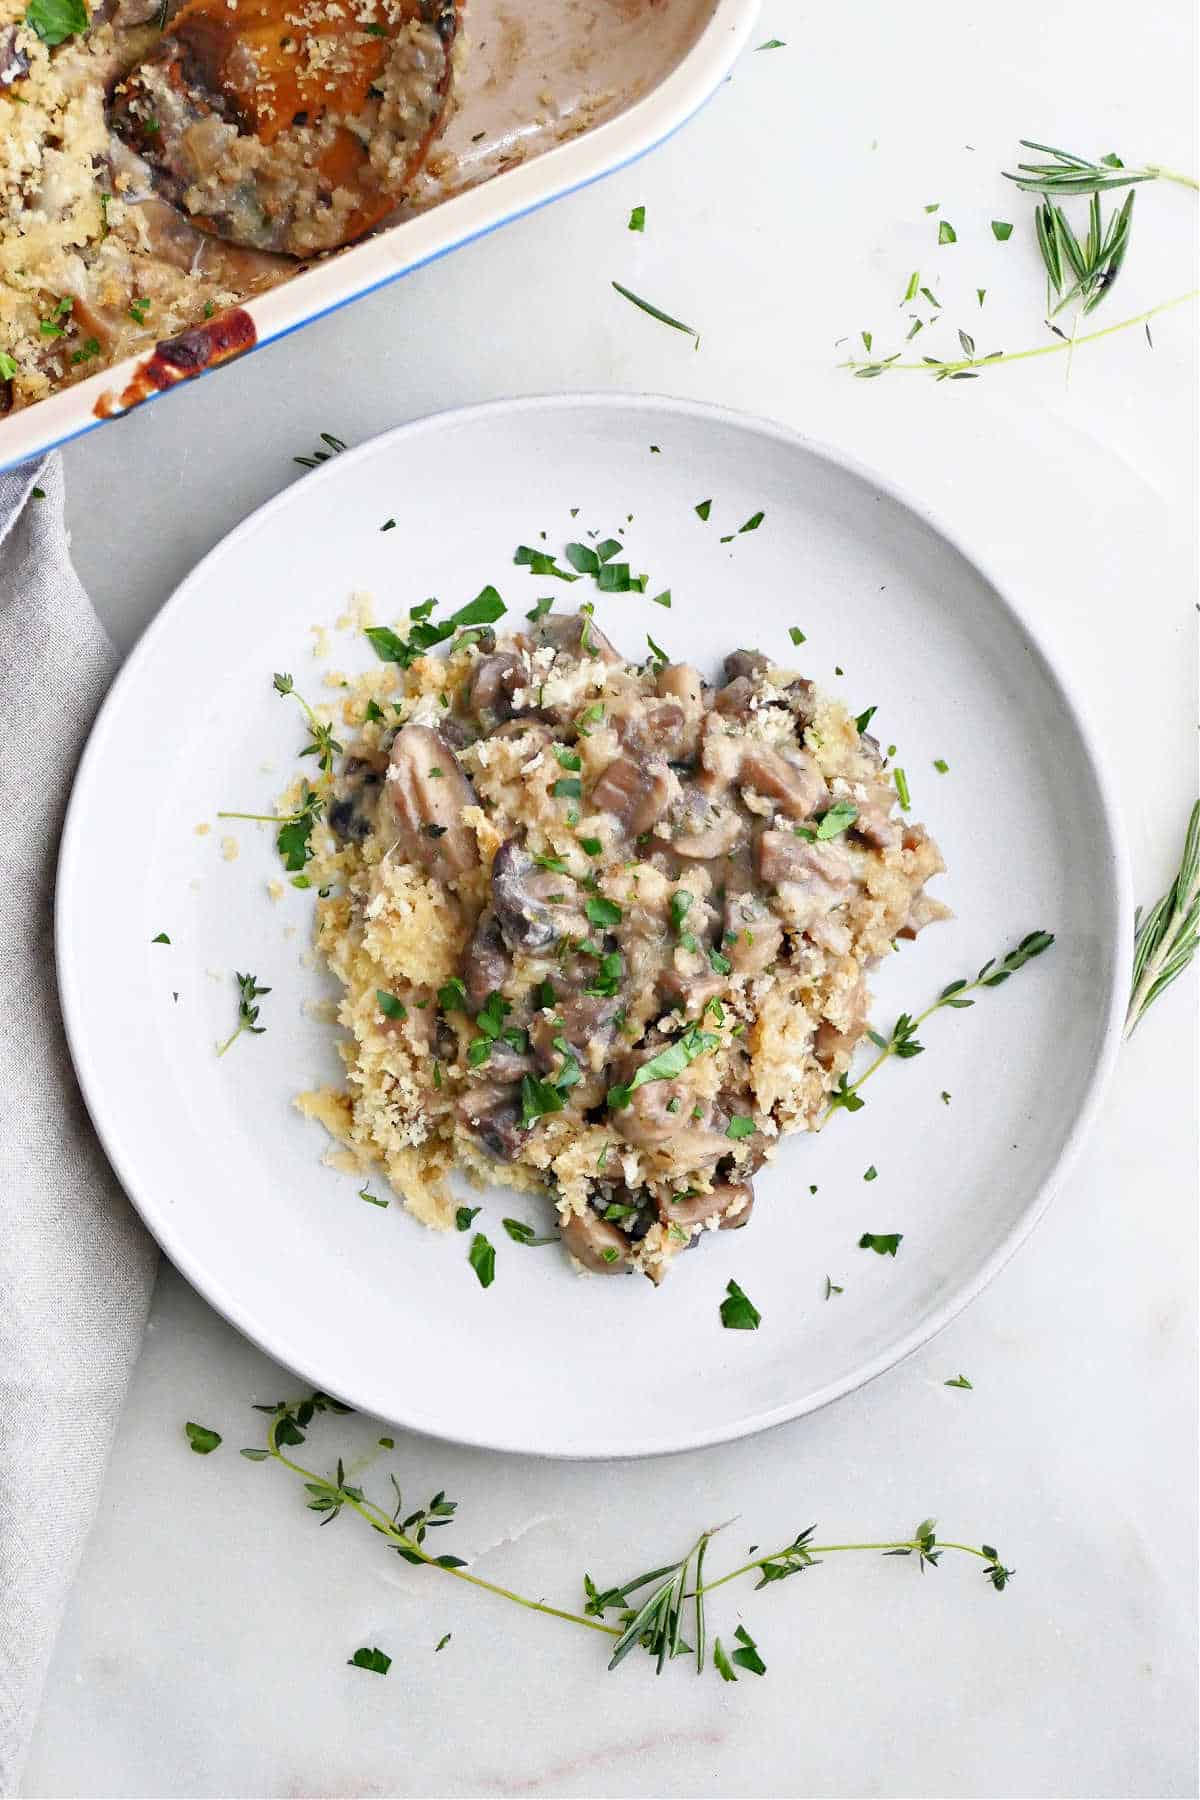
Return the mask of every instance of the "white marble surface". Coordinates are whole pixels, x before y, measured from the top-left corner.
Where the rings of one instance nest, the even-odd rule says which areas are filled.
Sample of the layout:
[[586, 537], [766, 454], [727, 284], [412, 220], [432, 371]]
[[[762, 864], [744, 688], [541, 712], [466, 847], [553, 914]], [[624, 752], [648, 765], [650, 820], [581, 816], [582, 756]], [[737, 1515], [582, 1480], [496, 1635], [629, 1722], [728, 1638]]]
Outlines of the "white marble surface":
[[[319, 1533], [283, 1473], [236, 1457], [255, 1429], [250, 1402], [294, 1387], [164, 1268], [151, 1326], [54, 1664], [26, 1781], [27, 1795], [1187, 1795], [1194, 1792], [1196, 1046], [1194, 980], [1178, 984], [1123, 1053], [1102, 1121], [1042, 1227], [987, 1294], [924, 1352], [849, 1400], [760, 1440], [652, 1464], [576, 1467], [486, 1456], [399, 1436], [395, 1456], [407, 1493], [445, 1486], [462, 1505], [452, 1544], [490, 1578], [573, 1604], [584, 1568], [609, 1581], [731, 1514], [730, 1556], [817, 1520], [836, 1539], [892, 1534], [934, 1511], [949, 1535], [995, 1542], [1019, 1574], [1000, 1597], [961, 1559], [922, 1579], [911, 1564], [845, 1557], [762, 1595], [730, 1587], [719, 1606], [726, 1636], [742, 1611], [771, 1668], [732, 1687], [631, 1665], [606, 1678], [600, 1642], [397, 1562], [348, 1517]], [[927, 497], [1038, 614], [1073, 669], [1114, 761], [1140, 899], [1156, 895], [1173, 867], [1195, 773], [1195, 311], [1081, 350], [1067, 385], [1064, 357], [1036, 359], [954, 387], [907, 375], [860, 383], [835, 369], [834, 339], [866, 327], [890, 350], [907, 275], [918, 264], [983, 349], [1040, 341], [1040, 284], [1023, 200], [996, 175], [1024, 135], [1194, 167], [1194, 9], [1173, 0], [1143, 29], [1111, 0], [1081, 13], [1063, 0], [973, 12], [936, 0], [916, 13], [877, 1], [826, 13], [768, 0], [758, 39], [787, 38], [787, 49], [749, 55], [701, 117], [654, 157], [69, 450], [75, 554], [107, 623], [127, 646], [188, 566], [245, 513], [296, 475], [289, 459], [328, 428], [354, 441], [420, 412], [503, 393], [611, 386], [695, 395], [778, 416], [845, 447]], [[1142, 191], [1127, 271], [1096, 323], [1123, 317], [1194, 285], [1195, 198], [1159, 187]], [[702, 350], [632, 311], [607, 285], [614, 276], [698, 325]], [[379, 1433], [370, 1421], [334, 1420], [313, 1447], [363, 1446]], [[345, 1667], [356, 1646], [379, 1643], [396, 1658], [386, 1681]], [[185, 1417], [217, 1427], [227, 1444], [203, 1461], [182, 1440]], [[437, 1381], [398, 1322], [396, 1351], [421, 1383]], [[937, 200], [960, 240], [941, 250], [922, 204]], [[1021, 221], [1008, 245], [991, 240], [991, 217]], [[632, 204], [647, 205], [644, 239], [624, 229]], [[953, 1023], [930, 1054], [953, 1058]], [[972, 1393], [942, 1386], [962, 1369]]]

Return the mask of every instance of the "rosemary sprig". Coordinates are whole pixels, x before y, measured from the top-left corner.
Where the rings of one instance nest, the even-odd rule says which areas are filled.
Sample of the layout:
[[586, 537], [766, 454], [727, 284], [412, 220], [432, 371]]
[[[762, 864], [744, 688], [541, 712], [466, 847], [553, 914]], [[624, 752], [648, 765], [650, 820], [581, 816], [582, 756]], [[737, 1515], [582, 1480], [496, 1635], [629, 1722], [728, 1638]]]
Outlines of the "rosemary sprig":
[[1054, 342], [1016, 352], [993, 352], [983, 357], [968, 356], [956, 361], [943, 361], [930, 357], [908, 362], [900, 360], [899, 353], [891, 357], [874, 361], [850, 358], [837, 366], [851, 370], [858, 378], [873, 378], [891, 372], [919, 372], [939, 380], [976, 378], [985, 368], [1073, 350], [1129, 328], [1142, 325], [1161, 313], [1200, 297], [1200, 289], [1193, 289], [1134, 316], [1092, 332], [1068, 337], [1060, 333]]
[[235, 978], [239, 992], [238, 1022], [235, 1030], [226, 1041], [217, 1047], [217, 1055], [223, 1055], [243, 1032], [259, 1035], [267, 1029], [256, 1024], [260, 1009], [253, 1002], [270, 992], [271, 988], [258, 986], [255, 975], [236, 973]]
[[1059, 194], [1089, 195], [1150, 181], [1165, 180], [1196, 189], [1200, 184], [1192, 177], [1152, 163], [1128, 169], [1114, 152], [1095, 161], [1046, 145], [1029, 140], [1019, 140], [1023, 149], [1044, 152], [1053, 161], [1038, 163], [1018, 163], [1016, 172], [1003, 172], [1023, 191], [1050, 195]]
[[[1081, 313], [1085, 316], [1095, 309], [1114, 284], [1127, 253], [1135, 195], [1131, 192], [1121, 207], [1104, 223], [1099, 195], [1093, 193], [1089, 208], [1089, 227], [1084, 241], [1080, 243], [1061, 207], [1045, 199], [1035, 213], [1035, 231], [1048, 278], [1047, 311], [1051, 319], [1077, 299], [1081, 301]], [[1074, 275], [1075, 279], [1064, 296], [1063, 289]]]
[[[472, 1573], [462, 1558], [449, 1554], [435, 1555], [427, 1546], [428, 1533], [453, 1522], [457, 1506], [440, 1491], [425, 1505], [407, 1513], [395, 1476], [390, 1477], [397, 1502], [390, 1512], [366, 1496], [360, 1486], [347, 1482], [343, 1460], [339, 1456], [332, 1479], [303, 1466], [286, 1452], [306, 1441], [307, 1431], [317, 1414], [348, 1414], [352, 1409], [318, 1391], [301, 1401], [255, 1407], [270, 1416], [264, 1446], [241, 1450], [249, 1461], [275, 1460], [303, 1482], [308, 1506], [328, 1525], [344, 1511], [355, 1513], [405, 1562], [434, 1569], [519, 1606], [601, 1634], [613, 1640], [608, 1667], [612, 1671], [639, 1646], [654, 1659], [657, 1673], [678, 1656], [694, 1657], [697, 1675], [707, 1664], [706, 1596], [736, 1579], [754, 1574], [756, 1591], [813, 1567], [830, 1555], [854, 1551], [904, 1557], [917, 1554], [919, 1568], [935, 1567], [948, 1549], [982, 1560], [985, 1579], [1000, 1593], [1015, 1572], [1002, 1564], [992, 1545], [975, 1546], [936, 1538], [933, 1519], [924, 1519], [908, 1539], [815, 1544], [811, 1525], [781, 1548], [756, 1556], [712, 1581], [704, 1581], [704, 1552], [722, 1526], [703, 1531], [682, 1557], [603, 1591], [585, 1574], [583, 1612], [548, 1605]], [[724, 1680], [736, 1680], [729, 1661], [760, 1675], [766, 1667], [747, 1633], [736, 1637], [747, 1654], [717, 1655], [718, 1638], [713, 1646], [714, 1666]], [[683, 1641], [684, 1617], [692, 1618], [695, 1645]], [[604, 1616], [615, 1612], [615, 1624]]]
[[1167, 891], [1142, 920], [1139, 910], [1135, 942], [1131, 995], [1124, 1034], [1129, 1038], [1152, 1003], [1190, 965], [1200, 942], [1200, 800], [1190, 814], [1179, 870]]
[[922, 1054], [925, 1048], [916, 1037], [917, 1030], [932, 1015], [945, 1008], [964, 1009], [976, 1004], [967, 996], [978, 990], [1002, 985], [1029, 961], [1045, 952], [1056, 941], [1053, 934], [1039, 930], [1028, 934], [998, 962], [991, 957], [972, 979], [962, 978], [949, 983], [925, 1010], [916, 1015], [901, 1012], [888, 1038], [871, 1029], [866, 1035], [880, 1052], [852, 1084], [843, 1073], [821, 1120], [822, 1126], [837, 1110], [856, 1111], [866, 1104], [858, 1094], [863, 1084], [892, 1057], [906, 1060]]

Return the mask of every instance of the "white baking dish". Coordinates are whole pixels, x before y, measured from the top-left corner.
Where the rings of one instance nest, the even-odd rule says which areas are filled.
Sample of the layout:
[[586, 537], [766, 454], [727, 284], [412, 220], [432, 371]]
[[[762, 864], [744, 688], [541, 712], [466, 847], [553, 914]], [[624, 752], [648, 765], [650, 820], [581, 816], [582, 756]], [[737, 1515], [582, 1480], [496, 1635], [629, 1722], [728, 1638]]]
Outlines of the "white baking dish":
[[459, 104], [411, 201], [395, 221], [355, 246], [310, 267], [193, 333], [182, 334], [191, 353], [131, 357], [0, 422], [0, 470], [74, 437], [248, 348], [267, 343], [549, 201], [622, 167], [670, 135], [716, 90], [749, 37], [759, 0], [515, 0], [471, 0], [465, 12], [469, 51], [458, 90]]

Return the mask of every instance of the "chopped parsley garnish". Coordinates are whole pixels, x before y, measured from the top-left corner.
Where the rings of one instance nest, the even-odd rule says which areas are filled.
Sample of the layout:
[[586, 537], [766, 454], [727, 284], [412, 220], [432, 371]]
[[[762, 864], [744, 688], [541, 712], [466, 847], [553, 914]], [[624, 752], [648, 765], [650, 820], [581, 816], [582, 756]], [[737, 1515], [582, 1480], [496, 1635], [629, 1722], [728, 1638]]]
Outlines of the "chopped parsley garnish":
[[83, 0], [30, 0], [24, 21], [48, 47], [58, 46], [67, 39], [88, 29], [90, 14]]
[[382, 709], [374, 699], [370, 699], [367, 703], [364, 714], [364, 722], [384, 722], [386, 716]]
[[172, 939], [164, 932], [160, 932], [150, 941], [155, 944], [170, 944]]
[[943, 1385], [949, 1388], [972, 1390], [973, 1386], [972, 1382], [960, 1373], [956, 1378], [952, 1379], [946, 1380]]
[[949, 222], [943, 219], [939, 223], [937, 240], [939, 245], [957, 244], [957, 236], [954, 228]]
[[670, 655], [656, 643], [651, 636], [647, 634], [647, 643], [652, 654], [652, 659], [661, 666], [666, 666], [670, 661]]
[[516, 565], [528, 567], [532, 575], [547, 575], [570, 583], [580, 578], [577, 574], [560, 568], [552, 555], [525, 545], [519, 545], [512, 559]]
[[669, 910], [671, 925], [677, 933], [681, 931], [683, 926], [683, 921], [695, 896], [686, 889], [680, 889], [673, 894], [670, 901]]
[[435, 1647], [435, 1653], [440, 1652], [451, 1641], [452, 1633], [448, 1632], [444, 1634]]
[[888, 1255], [895, 1257], [903, 1237], [902, 1233], [880, 1234], [864, 1232], [857, 1243], [859, 1248], [872, 1250], [881, 1256]]
[[628, 224], [628, 230], [637, 232], [644, 232], [645, 226], [645, 205], [639, 205], [632, 208]]
[[786, 41], [773, 38], [766, 41], [762, 44], [756, 47], [756, 51], [764, 51], [777, 49], [782, 47], [786, 47]]
[[471, 601], [467, 603], [451, 616], [449, 623], [456, 627], [495, 623], [508, 609], [494, 586], [488, 585]]
[[358, 1649], [348, 1661], [348, 1666], [362, 1669], [385, 1676], [390, 1668], [392, 1659], [378, 1647], [371, 1648], [363, 1647]]
[[527, 1074], [521, 1080], [522, 1126], [531, 1127], [543, 1116], [563, 1110], [564, 1100], [559, 1088], [552, 1083]]
[[729, 974], [732, 966], [730, 960], [715, 948], [709, 948], [706, 955], [714, 973], [724, 976]]
[[621, 921], [623, 914], [621, 907], [612, 901], [602, 897], [588, 898], [585, 907], [585, 913], [590, 923], [600, 928], [607, 928], [617, 925]]
[[369, 1187], [365, 1186], [357, 1191], [359, 1199], [376, 1207], [386, 1209], [389, 1205], [389, 1199], [375, 1196], [370, 1192]]
[[763, 521], [765, 514], [761, 509], [748, 518], [738, 529], [738, 535], [757, 530]]
[[715, 1047], [720, 1041], [717, 1034], [700, 1031], [696, 1026], [687, 1029], [679, 1039], [641, 1065], [629, 1084], [614, 1086], [608, 1090], [607, 1103], [612, 1110], [622, 1110], [629, 1104], [633, 1092], [650, 1082], [676, 1078], [697, 1058]]
[[873, 705], [867, 708], [857, 716], [854, 722], [860, 736], [865, 733], [866, 729], [877, 710], [877, 706]]
[[736, 1140], [745, 1138], [754, 1134], [755, 1124], [752, 1117], [735, 1115], [730, 1120], [726, 1133], [727, 1138]]
[[185, 1432], [192, 1451], [201, 1455], [209, 1454], [221, 1445], [222, 1439], [220, 1434], [202, 1425], [190, 1421], [185, 1424]]
[[596, 857], [602, 854], [603, 847], [600, 839], [593, 837], [580, 837], [578, 841], [585, 853], [591, 857]]
[[495, 1251], [488, 1239], [481, 1233], [476, 1233], [473, 1237], [468, 1256], [468, 1261], [475, 1272], [480, 1285], [485, 1289], [493, 1283], [495, 1272]]
[[468, 1011], [467, 994], [463, 982], [458, 978], [452, 978], [437, 990], [437, 1000], [439, 1008], [444, 1012], [460, 1011], [464, 1012]]
[[570, 799], [580, 799], [582, 794], [582, 784], [578, 776], [556, 780], [552, 785], [551, 792], [554, 797]]
[[994, 237], [999, 241], [1007, 241], [1011, 236], [1014, 225], [1010, 222], [993, 220], [990, 225]]
[[614, 951], [601, 956], [596, 974], [585, 987], [585, 993], [597, 997], [613, 997], [618, 993], [624, 974], [624, 964], [620, 953]]
[[555, 743], [553, 747], [554, 754], [561, 767], [576, 772], [580, 771], [582, 766], [581, 759], [578, 752], [567, 746]]
[[694, 506], [694, 511], [701, 520], [706, 521], [710, 518], [712, 499], [710, 498], [702, 501]]
[[524, 615], [529, 621], [535, 622], [549, 613], [553, 605], [553, 597], [544, 597], [536, 602], [534, 607]]
[[500, 1035], [504, 1027], [504, 1018], [512, 1010], [511, 1006], [503, 997], [498, 990], [492, 990], [488, 995], [483, 1006], [476, 1015], [475, 1023], [479, 1031], [489, 1039], [494, 1039]]
[[834, 803], [822, 816], [817, 825], [815, 835], [817, 840], [828, 840], [845, 832], [858, 819], [858, 808], [852, 803], [841, 801]]
[[560, 856], [534, 853], [532, 859], [537, 866], [551, 872], [567, 873], [567, 862]]
[[90, 337], [83, 342], [79, 348], [72, 352], [70, 360], [72, 365], [77, 365], [93, 359], [100, 354], [100, 343], [95, 337]]
[[720, 1315], [722, 1324], [726, 1329], [745, 1330], [757, 1330], [761, 1321], [761, 1314], [741, 1288], [735, 1281], [730, 1280], [727, 1285], [726, 1297], [720, 1304]]
[[672, 603], [670, 589], [666, 589], [656, 595], [651, 597], [651, 603], [660, 605], [669, 610]]
[[380, 528], [380, 532], [386, 532], [396, 528], [396, 521], [394, 517], [389, 517]]
[[556, 1233], [546, 1236], [538, 1236], [533, 1227], [522, 1221], [507, 1217], [502, 1220], [503, 1227], [511, 1239], [517, 1243], [529, 1247], [538, 1247], [559, 1241]]
[[376, 989], [375, 994], [376, 1000], [381, 1012], [389, 1019], [398, 1020], [403, 1020], [407, 1018], [407, 1009], [401, 1001], [394, 995], [387, 991]]
[[472, 1222], [482, 1209], [478, 1207], [459, 1206], [456, 1210], [455, 1217], [456, 1231], [463, 1232], [469, 1229]]
[[151, 300], [146, 297], [139, 297], [131, 301], [128, 309], [130, 317], [140, 326], [145, 324], [147, 315], [151, 306]]
[[797, 646], [806, 642], [806, 634], [798, 627], [792, 626], [788, 628], [788, 634], [792, 644]]
[[947, 761], [939, 758], [934, 760], [933, 765], [936, 771], [942, 774], [949, 772], [949, 765]]
[[870, 1182], [877, 1179], [878, 1172], [873, 1163], [865, 1172], [863, 1176], [864, 1181]]

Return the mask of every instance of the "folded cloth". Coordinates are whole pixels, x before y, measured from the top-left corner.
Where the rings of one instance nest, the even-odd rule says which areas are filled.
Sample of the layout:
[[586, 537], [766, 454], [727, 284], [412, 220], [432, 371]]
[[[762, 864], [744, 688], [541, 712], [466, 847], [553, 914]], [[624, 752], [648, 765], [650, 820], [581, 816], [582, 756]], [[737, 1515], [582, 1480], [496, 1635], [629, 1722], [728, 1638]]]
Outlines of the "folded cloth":
[[54, 457], [0, 475], [0, 733], [6, 816], [0, 846], [0, 1093], [4, 1095], [0, 1127], [0, 1795], [15, 1795], [60, 1619], [94, 1512], [125, 1391], [140, 1346], [157, 1256], [103, 1156], [77, 1089], [60, 1017], [53, 956], [52, 897], [62, 821], [74, 769], [117, 660], [69, 560], [60, 460]]

